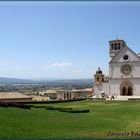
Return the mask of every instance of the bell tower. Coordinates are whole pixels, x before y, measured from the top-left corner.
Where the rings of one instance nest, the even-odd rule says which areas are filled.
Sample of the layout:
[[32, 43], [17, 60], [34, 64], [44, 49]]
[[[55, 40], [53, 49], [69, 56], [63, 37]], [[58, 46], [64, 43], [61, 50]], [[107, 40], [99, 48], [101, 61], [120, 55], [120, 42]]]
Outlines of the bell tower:
[[95, 84], [99, 84], [103, 82], [104, 80], [104, 76], [101, 69], [99, 67], [98, 70], [97, 70], [95, 75], [94, 76], [94, 82]]
[[116, 39], [117, 40], [113, 40], [109, 41], [109, 52], [111, 60], [112, 60], [112, 58], [116, 56], [121, 50], [123, 48], [127, 46], [126, 42], [124, 40], [120, 40]]

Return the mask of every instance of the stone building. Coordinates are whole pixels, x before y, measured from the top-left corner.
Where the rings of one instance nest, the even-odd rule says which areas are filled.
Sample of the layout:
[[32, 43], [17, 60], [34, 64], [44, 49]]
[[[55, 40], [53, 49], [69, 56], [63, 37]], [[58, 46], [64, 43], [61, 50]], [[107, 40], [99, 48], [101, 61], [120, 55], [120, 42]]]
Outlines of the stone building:
[[116, 39], [118, 40], [113, 40], [109, 41], [109, 52], [110, 56], [109, 67], [109, 76], [105, 76], [100, 68], [99, 67], [94, 76], [94, 94], [98, 96], [99, 96], [103, 93], [104, 93], [109, 96], [116, 94], [114, 95], [118, 96], [133, 97], [140, 96], [140, 55], [135, 53], [134, 51], [129, 48], [124, 40], [120, 40]]
[[92, 96], [93, 91], [91, 90], [93, 89], [73, 89], [69, 90], [63, 89], [56, 89], [52, 90], [45, 90], [41, 92], [39, 92], [39, 95], [43, 97], [44, 95], [44, 97], [48, 97], [52, 100], [63, 100], [76, 99], [83, 98], [87, 98], [91, 96]]

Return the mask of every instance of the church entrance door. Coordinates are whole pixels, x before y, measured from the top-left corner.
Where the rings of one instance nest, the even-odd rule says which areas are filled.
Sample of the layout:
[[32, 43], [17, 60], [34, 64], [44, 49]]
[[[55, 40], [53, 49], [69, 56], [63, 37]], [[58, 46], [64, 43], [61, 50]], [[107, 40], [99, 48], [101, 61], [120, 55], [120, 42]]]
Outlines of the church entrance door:
[[120, 86], [120, 95], [123, 96], [132, 96], [133, 94], [133, 86], [131, 82], [129, 81], [123, 81]]

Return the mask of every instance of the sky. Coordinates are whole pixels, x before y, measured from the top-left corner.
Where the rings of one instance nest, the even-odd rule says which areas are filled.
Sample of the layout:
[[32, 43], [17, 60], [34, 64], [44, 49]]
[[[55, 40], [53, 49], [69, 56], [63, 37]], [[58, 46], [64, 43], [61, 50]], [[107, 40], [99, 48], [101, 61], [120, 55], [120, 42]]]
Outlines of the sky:
[[92, 78], [99, 66], [105, 75], [108, 75], [109, 49], [109, 45], [108, 41], [116, 39], [116, 38], [125, 40], [128, 46], [137, 53], [140, 52], [140, 2], [88, 2], [84, 1], [78, 2], [59, 2], [54, 1], [50, 2], [41, 2], [37, 1], [25, 2], [27, 1], [11, 2], [0, 2], [0, 77], [20, 78], [29, 79], [69, 79]]

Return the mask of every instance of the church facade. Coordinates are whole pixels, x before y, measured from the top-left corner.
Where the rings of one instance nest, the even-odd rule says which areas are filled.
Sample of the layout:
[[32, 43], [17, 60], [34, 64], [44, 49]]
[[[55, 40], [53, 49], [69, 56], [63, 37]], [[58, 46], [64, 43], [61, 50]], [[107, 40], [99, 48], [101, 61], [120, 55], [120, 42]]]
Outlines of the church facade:
[[132, 96], [132, 97], [136, 96], [140, 96], [140, 54], [135, 53], [134, 51], [129, 48], [124, 40], [120, 40], [116, 39], [118, 40], [113, 40], [109, 41], [109, 52], [110, 56], [109, 67], [109, 76], [105, 76], [100, 68], [99, 67], [94, 76], [94, 95], [99, 96], [103, 93], [109, 96], [113, 95], [120, 96]]

